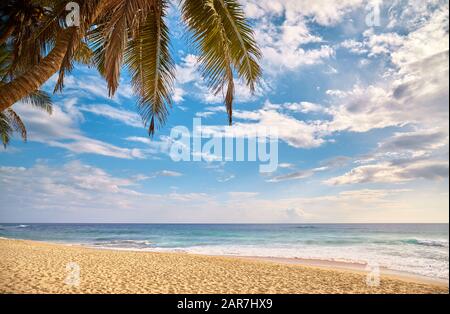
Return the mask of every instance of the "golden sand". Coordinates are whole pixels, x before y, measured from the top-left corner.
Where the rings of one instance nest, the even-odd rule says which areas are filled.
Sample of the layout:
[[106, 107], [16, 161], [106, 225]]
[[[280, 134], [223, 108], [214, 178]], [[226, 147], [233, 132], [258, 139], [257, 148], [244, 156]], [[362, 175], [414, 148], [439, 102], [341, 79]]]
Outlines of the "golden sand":
[[[448, 293], [448, 287], [402, 280], [392, 277], [382, 276], [379, 287], [371, 287], [366, 284], [366, 277], [365, 273], [286, 264], [256, 260], [227, 257], [203, 256], [180, 253], [160, 253], [104, 250], [29, 241], [0, 239], [0, 293], [7, 293]], [[77, 264], [79, 268], [79, 286], [76, 280]]]

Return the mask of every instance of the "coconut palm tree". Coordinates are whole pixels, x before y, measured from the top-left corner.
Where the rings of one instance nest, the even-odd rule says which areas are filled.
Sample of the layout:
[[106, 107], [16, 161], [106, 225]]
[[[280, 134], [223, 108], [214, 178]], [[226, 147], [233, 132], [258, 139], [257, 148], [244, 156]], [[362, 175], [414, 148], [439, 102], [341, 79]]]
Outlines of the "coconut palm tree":
[[[21, 20], [12, 27], [5, 29], [1, 38], [5, 37], [5, 32], [17, 51], [13, 61], [14, 67], [20, 67], [20, 74], [0, 87], [0, 111], [5, 110], [37, 89], [54, 74], [60, 72], [54, 91], [62, 90], [64, 83], [64, 75], [72, 70], [74, 61], [92, 62], [106, 80], [110, 96], [114, 95], [119, 85], [121, 69], [125, 67], [130, 71], [132, 84], [138, 99], [138, 109], [151, 135], [155, 132], [156, 124], [162, 125], [166, 120], [171, 101], [175, 76], [174, 63], [170, 53], [170, 31], [167, 24], [168, 0], [78, 0], [80, 11], [80, 26], [64, 27], [66, 1], [57, 0], [51, 1], [30, 1], [47, 9], [32, 23], [37, 30], [30, 34], [25, 31], [26, 27]], [[225, 91], [224, 100], [231, 125], [235, 77], [243, 80], [253, 92], [262, 73], [258, 63], [261, 56], [255, 41], [253, 32], [245, 18], [242, 8], [237, 0], [178, 0], [182, 18], [192, 39], [192, 47], [197, 51], [201, 73], [211, 89], [216, 93]]]

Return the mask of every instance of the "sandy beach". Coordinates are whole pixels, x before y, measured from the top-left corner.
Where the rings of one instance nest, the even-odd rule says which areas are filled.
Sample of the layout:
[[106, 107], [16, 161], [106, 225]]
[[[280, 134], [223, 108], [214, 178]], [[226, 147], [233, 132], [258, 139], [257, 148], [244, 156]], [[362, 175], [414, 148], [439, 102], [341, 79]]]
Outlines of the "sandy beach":
[[366, 284], [366, 274], [362, 271], [285, 263], [272, 260], [261, 260], [246, 258], [207, 256], [179, 253], [164, 253], [106, 250], [31, 241], [0, 239], [0, 293], [7, 293], [448, 293], [448, 286], [444, 284], [424, 282], [405, 277], [382, 275], [379, 287], [371, 287]]

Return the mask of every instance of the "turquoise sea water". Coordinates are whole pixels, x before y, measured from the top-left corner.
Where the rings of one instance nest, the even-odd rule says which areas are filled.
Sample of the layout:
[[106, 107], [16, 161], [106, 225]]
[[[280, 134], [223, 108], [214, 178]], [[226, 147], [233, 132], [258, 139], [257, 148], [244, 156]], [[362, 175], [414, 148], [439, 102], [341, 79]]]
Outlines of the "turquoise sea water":
[[408, 272], [436, 278], [449, 279], [449, 224], [443, 224], [29, 224], [0, 224], [0, 237], [80, 244], [96, 247], [156, 251], [180, 251], [203, 254], [253, 256], [320, 259], [325, 260], [378, 264], [393, 270]]

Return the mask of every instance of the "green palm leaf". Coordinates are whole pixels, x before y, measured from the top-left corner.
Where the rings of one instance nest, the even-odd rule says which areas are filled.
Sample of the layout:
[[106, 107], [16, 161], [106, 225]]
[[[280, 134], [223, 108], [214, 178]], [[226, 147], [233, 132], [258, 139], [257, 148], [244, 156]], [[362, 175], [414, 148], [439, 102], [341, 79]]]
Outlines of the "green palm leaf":
[[[41, 0], [34, 2], [42, 14], [36, 16], [26, 12], [35, 7], [25, 0], [14, 0], [23, 6], [8, 6], [9, 14], [15, 16], [12, 12], [18, 12], [22, 18], [10, 25], [16, 25], [4, 38], [0, 53], [0, 96], [2, 109], [7, 109], [20, 99], [51, 112], [50, 98], [41, 92], [30, 92], [39, 88], [50, 76], [59, 71], [59, 76], [54, 91], [63, 89], [64, 74], [72, 70], [74, 61], [88, 64], [93, 63], [106, 80], [111, 97], [117, 89], [120, 81], [120, 71], [125, 63], [131, 74], [133, 87], [138, 96], [138, 108], [145, 124], [149, 126], [149, 133], [153, 135], [156, 124], [162, 125], [166, 121], [173, 91], [174, 66], [169, 47], [169, 32], [165, 19], [169, 0], [79, 0], [81, 23], [79, 27], [61, 28], [64, 19], [66, 0]], [[214, 93], [224, 92], [224, 97], [230, 124], [231, 120], [236, 77], [245, 82], [252, 92], [261, 75], [261, 70], [258, 63], [261, 56], [251, 28], [245, 19], [243, 11], [237, 0], [180, 0], [181, 4], [182, 16], [193, 39], [193, 45], [198, 51], [201, 72]]]
[[[0, 136], [3, 144], [5, 148], [9, 143], [13, 133], [16, 132], [20, 133], [21, 137], [25, 142], [27, 139], [27, 131], [25, 125], [18, 114], [10, 108], [0, 112]], [[36, 107], [45, 111], [50, 114], [52, 113], [52, 103], [50, 95], [43, 91], [37, 90], [26, 97], [21, 101], [28, 103]]]
[[93, 52], [89, 47], [84, 41], [82, 41], [75, 52], [73, 57], [75, 61], [85, 65], [89, 66], [93, 64]]
[[50, 95], [44, 91], [40, 90], [38, 90], [31, 93], [21, 100], [24, 101], [22, 102], [28, 103], [37, 108], [41, 109], [45, 111], [49, 114], [52, 114], [52, 108], [53, 104]]
[[160, 124], [164, 124], [168, 113], [168, 108], [171, 104], [171, 94], [173, 86], [174, 74], [174, 67], [169, 48], [169, 31], [164, 19], [168, 3], [164, 0], [157, 0], [153, 9], [149, 12], [145, 21], [137, 31], [134, 37], [129, 43], [125, 55], [125, 61], [131, 74], [133, 87], [139, 96], [139, 111], [145, 124], [149, 123], [149, 134], [153, 136], [155, 129], [155, 118]]
[[254, 39], [252, 30], [245, 20], [242, 8], [236, 0], [183, 0], [182, 5], [182, 16], [192, 33], [195, 48], [200, 52], [199, 60], [203, 76], [207, 79], [209, 86], [217, 93], [226, 86], [227, 90], [225, 99], [230, 125], [232, 121], [232, 106], [234, 90], [234, 82], [233, 75], [236, 71], [239, 78], [243, 78], [253, 92], [262, 72], [257, 61], [261, 55]]
[[103, 72], [108, 84], [110, 96], [114, 94], [119, 84], [120, 72], [122, 66], [124, 50], [127, 46], [129, 35], [135, 33], [140, 27], [145, 17], [151, 9], [156, 0], [117, 0], [107, 2], [104, 10], [106, 11], [103, 25], [100, 29], [103, 33], [104, 41], [101, 52], [105, 54], [102, 58], [104, 63]]
[[20, 117], [18, 116], [16, 112], [9, 108], [4, 111], [0, 113], [0, 135], [3, 144], [5, 148], [9, 143], [12, 135], [15, 130], [20, 133], [23, 140], [26, 141], [27, 139], [27, 133], [26, 128]]
[[6, 148], [10, 141], [10, 138], [14, 130], [13, 129], [10, 124], [10, 122], [5, 110], [0, 112], [0, 136], [4, 147]]

